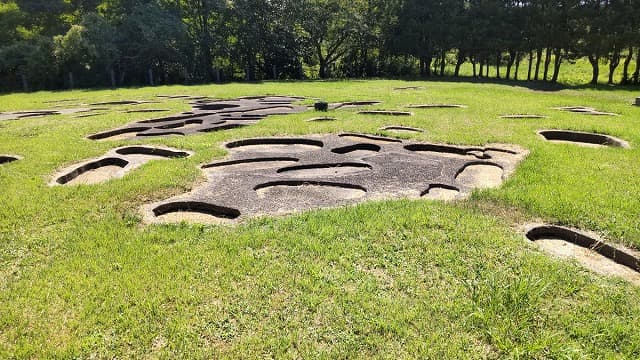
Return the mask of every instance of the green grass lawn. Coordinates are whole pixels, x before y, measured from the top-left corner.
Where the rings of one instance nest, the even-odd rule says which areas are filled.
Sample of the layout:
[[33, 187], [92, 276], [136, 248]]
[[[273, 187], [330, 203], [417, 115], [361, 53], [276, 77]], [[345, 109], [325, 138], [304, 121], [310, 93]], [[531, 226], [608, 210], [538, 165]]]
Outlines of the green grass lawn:
[[[179, 138], [151, 138], [146, 141], [89, 141], [86, 136], [158, 114], [122, 114], [115, 109], [165, 108], [176, 112], [189, 110], [187, 102], [175, 99], [161, 104], [116, 108], [105, 116], [82, 118], [59, 116], [0, 122], [0, 154], [18, 154], [25, 159], [0, 167], [0, 358], [572, 358], [640, 358], [640, 289], [624, 280], [596, 275], [574, 263], [547, 256], [524, 238], [521, 226], [531, 222], [550, 222], [595, 231], [610, 242], [640, 248], [640, 108], [629, 106], [638, 92], [608, 87], [543, 91], [521, 87], [527, 83], [477, 84], [463, 82], [331, 81], [160, 87], [135, 89], [50, 92], [0, 95], [0, 111], [49, 108], [52, 100], [75, 99], [78, 103], [125, 99], [153, 100], [157, 94], [190, 94], [224, 98], [269, 94], [306, 96], [330, 101], [381, 100], [380, 109], [402, 109], [406, 104], [453, 103], [469, 105], [466, 109], [415, 110], [412, 117], [369, 117], [347, 110], [329, 112], [336, 122], [304, 122], [315, 113], [268, 117], [256, 126]], [[358, 132], [391, 135], [377, 129], [385, 125], [407, 125], [427, 131], [403, 137], [422, 141], [474, 145], [493, 143], [519, 144], [531, 153], [501, 188], [474, 192], [470, 200], [450, 203], [424, 200], [375, 202], [284, 217], [261, 217], [236, 226], [142, 225], [139, 206], [188, 191], [205, 179], [197, 165], [224, 157], [222, 142], [256, 136]], [[47, 187], [53, 172], [72, 163], [98, 156], [113, 148], [132, 143], [165, 145], [196, 152], [191, 158], [151, 162], [117, 180], [93, 186]], [[558, 128], [606, 133], [629, 141], [631, 149], [591, 148], [545, 142], [535, 131]], [[565, 113], [551, 107], [583, 104], [622, 116], [602, 117]], [[537, 113], [549, 118], [527, 120], [499, 119], [500, 114]], [[393, 86], [424, 86], [424, 90], [393, 91]]]

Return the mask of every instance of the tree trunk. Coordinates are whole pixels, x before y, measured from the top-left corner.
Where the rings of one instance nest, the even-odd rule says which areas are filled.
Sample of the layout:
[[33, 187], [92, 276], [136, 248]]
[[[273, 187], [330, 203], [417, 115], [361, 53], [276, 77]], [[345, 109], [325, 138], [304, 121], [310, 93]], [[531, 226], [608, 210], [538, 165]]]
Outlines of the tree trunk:
[[479, 62], [479, 76], [481, 79], [484, 75], [484, 62], [485, 61], [481, 60]]
[[368, 49], [366, 45], [367, 44], [361, 44], [361, 49], [364, 49], [363, 50], [360, 57], [361, 57], [361, 63], [360, 68], [361, 76], [363, 77], [367, 77], [368, 71]]
[[247, 81], [255, 81], [256, 79], [256, 63], [255, 54], [254, 56], [253, 54], [249, 56], [249, 59], [247, 67], [246, 72]]
[[148, 78], [149, 84], [150, 86], [154, 86], [154, 81], [153, 70], [152, 68], [148, 68]]
[[595, 85], [598, 83], [599, 71], [599, 56], [597, 55], [589, 55], [588, 58], [590, 63], [592, 67], [592, 78], [590, 82], [590, 84]]
[[424, 77], [426, 76], [425, 67], [425, 57], [423, 56], [422, 55], [419, 59], [420, 77]]
[[122, 85], [124, 84], [125, 80], [126, 73], [125, 68], [120, 68], [119, 71], [119, 84]]
[[501, 55], [499, 52], [496, 57], [496, 78], [499, 79], [500, 79], [500, 69]]
[[554, 62], [554, 70], [553, 75], [551, 81], [552, 83], [556, 83], [558, 79], [560, 68], [562, 61], [562, 56], [561, 49], [555, 49], [554, 53], [555, 57]]
[[211, 50], [210, 45], [206, 39], [207, 43], [202, 43], [201, 60], [200, 59], [202, 70], [204, 70], [205, 80], [207, 82], [211, 81], [214, 78], [212, 73], [213, 69], [211, 65], [212, 59], [212, 54]]
[[636, 58], [636, 67], [633, 76], [633, 83], [637, 85], [638, 84], [640, 83], [640, 48], [639, 46], [638, 51]]
[[542, 49], [538, 49], [536, 52], [536, 63], [534, 80], [536, 80], [536, 82], [539, 78], [539, 73], [542, 56]]
[[327, 78], [327, 64], [324, 60], [320, 60], [319, 65], [319, 76], [322, 80], [323, 79]]
[[439, 68], [440, 56], [438, 55], [435, 60], [432, 64], [433, 66], [432, 71], [433, 75], [438, 75]]
[[620, 61], [620, 54], [619, 50], [615, 50], [611, 56], [609, 63], [609, 67], [608, 82], [609, 85], [612, 85], [614, 80], [614, 75], [615, 71], [619, 65]]
[[546, 52], [545, 56], [544, 65], [543, 80], [546, 81], [547, 81], [549, 69], [549, 67], [551, 60], [551, 50], [552, 49], [548, 48], [544, 51]]
[[445, 68], [446, 64], [446, 54], [445, 50], [442, 50], [441, 54], [440, 69], [440, 76], [443, 77], [444, 75]]
[[277, 75], [277, 69], [276, 65], [273, 65], [272, 67], [273, 79], [276, 80], [277, 80], [278, 76]]
[[69, 84], [69, 89], [73, 90], [74, 88], [74, 79], [73, 72], [70, 71], [68, 74]]
[[515, 51], [511, 50], [509, 50], [509, 59], [507, 65], [506, 75], [505, 76], [507, 80], [510, 79], [511, 74], [511, 70], [513, 65], [515, 61], [516, 55], [517, 54]]
[[530, 81], [531, 81], [532, 70], [533, 58], [533, 50], [530, 50], [529, 52], [529, 56], [528, 73], [527, 80]]
[[473, 74], [474, 79], [476, 76], [477, 78], [476, 65], [475, 58], [473, 57], [471, 57], [471, 60], [470, 60], [472, 64]]
[[197, 60], [198, 72], [203, 75], [206, 82], [211, 82], [214, 78], [212, 63], [213, 56], [212, 55], [213, 39], [211, 35], [210, 24], [210, 17], [212, 14], [211, 4], [205, 1], [190, 2], [195, 3], [196, 17], [195, 21], [198, 27], [198, 35], [197, 33], [200, 58]]
[[489, 60], [487, 57], [485, 60], [485, 68], [486, 73], [485, 77], [489, 78], [489, 72], [490, 68], [489, 64]]
[[24, 92], [28, 92], [29, 90], [27, 76], [24, 74], [22, 74], [20, 75], [23, 88]]
[[628, 84], [630, 80], [629, 78], [629, 74], [628, 69], [629, 71], [629, 66], [631, 62], [633, 54], [633, 46], [632, 48], [630, 45], [628, 54], [625, 59], [623, 66], [623, 76], [621, 82], [621, 84]]
[[[465, 59], [464, 52], [460, 51], [458, 53], [457, 60], [454, 72], [454, 76], [459, 78], [459, 74], [461, 66], [464, 62]], [[474, 74], [475, 76], [475, 72], [474, 70]]]
[[521, 61], [520, 58], [516, 52], [515, 68], [514, 75], [514, 80], [518, 81], [518, 76], [520, 64]]
[[114, 88], [116, 87], [116, 83], [115, 72], [113, 68], [114, 67], [111, 67], [109, 73], [110, 75], [111, 87]]
[[432, 73], [431, 69], [432, 57], [431, 55], [427, 55], [429, 56], [425, 56], [425, 74], [427, 77], [431, 77]]

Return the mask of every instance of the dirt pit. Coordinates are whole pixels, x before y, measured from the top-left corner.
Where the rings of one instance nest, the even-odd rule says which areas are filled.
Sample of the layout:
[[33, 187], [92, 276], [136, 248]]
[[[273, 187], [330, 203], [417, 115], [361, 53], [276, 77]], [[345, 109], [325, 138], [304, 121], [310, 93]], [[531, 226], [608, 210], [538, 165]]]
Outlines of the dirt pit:
[[422, 195], [423, 198], [434, 200], [449, 201], [453, 201], [458, 199], [461, 197], [459, 189], [452, 186], [440, 185], [433, 185], [424, 193]]
[[7, 164], [16, 161], [20, 159], [18, 156], [8, 155], [0, 155], [0, 165], [5, 164]]
[[542, 130], [537, 133], [548, 141], [558, 143], [569, 143], [582, 146], [591, 147], [614, 147], [629, 148], [629, 144], [625, 141], [608, 135], [593, 133], [565, 130]]
[[503, 181], [503, 169], [497, 165], [488, 163], [475, 163], [464, 167], [460, 173], [456, 176], [456, 180], [466, 185], [482, 189], [499, 187]]
[[594, 235], [587, 234], [573, 229], [552, 225], [534, 225], [526, 233], [526, 237], [533, 242], [544, 252], [562, 259], [574, 260], [589, 270], [602, 275], [620, 277], [635, 284], [640, 286], [640, 260], [637, 253], [631, 250], [612, 246], [599, 239]]
[[411, 127], [394, 125], [392, 126], [386, 126], [381, 128], [380, 130], [382, 130], [397, 133], [421, 133], [425, 131], [422, 129]]

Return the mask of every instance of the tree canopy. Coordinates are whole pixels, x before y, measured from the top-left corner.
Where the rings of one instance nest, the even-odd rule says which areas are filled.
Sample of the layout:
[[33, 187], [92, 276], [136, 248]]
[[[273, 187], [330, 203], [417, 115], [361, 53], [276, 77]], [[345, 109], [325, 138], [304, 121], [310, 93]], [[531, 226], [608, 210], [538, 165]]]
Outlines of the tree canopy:
[[[640, 43], [640, 6], [632, 0], [219, 0], [0, 0], [0, 90], [56, 88], [79, 86], [118, 86], [147, 83], [193, 83], [242, 79], [247, 80], [346, 77], [440, 76], [449, 75], [458, 76], [462, 65], [470, 62], [474, 76], [537, 80], [556, 82], [563, 63], [586, 57], [592, 68], [592, 83], [597, 83], [602, 67], [608, 65], [609, 84], [615, 82], [614, 72], [622, 65], [622, 83], [639, 85]], [[524, 59], [528, 65], [526, 76], [520, 66]], [[446, 72], [449, 65], [456, 70]]]

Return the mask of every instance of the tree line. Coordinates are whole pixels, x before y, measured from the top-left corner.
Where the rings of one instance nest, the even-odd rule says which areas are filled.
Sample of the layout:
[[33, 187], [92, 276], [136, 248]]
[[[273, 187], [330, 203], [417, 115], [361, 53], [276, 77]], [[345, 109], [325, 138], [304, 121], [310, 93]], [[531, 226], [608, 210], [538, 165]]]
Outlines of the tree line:
[[0, 90], [117, 86], [145, 84], [198, 83], [236, 80], [291, 79], [340, 77], [459, 76], [462, 65], [471, 65], [474, 76], [556, 82], [563, 63], [586, 57], [592, 68], [592, 83], [596, 85], [601, 70], [608, 71], [608, 81], [613, 84], [615, 71], [622, 65], [622, 84], [640, 84], [640, 5], [634, 0], [352, 0], [0, 0]]

